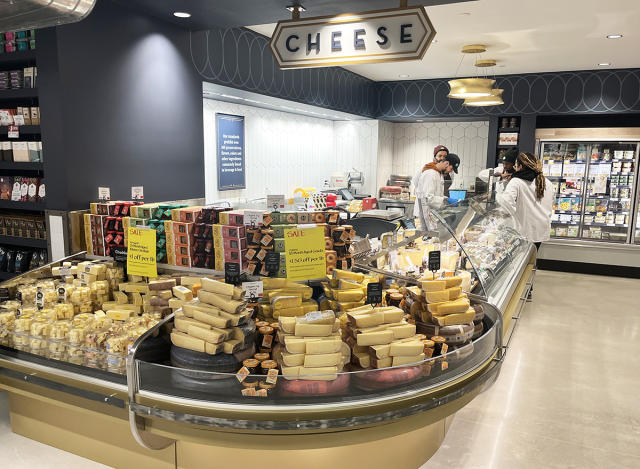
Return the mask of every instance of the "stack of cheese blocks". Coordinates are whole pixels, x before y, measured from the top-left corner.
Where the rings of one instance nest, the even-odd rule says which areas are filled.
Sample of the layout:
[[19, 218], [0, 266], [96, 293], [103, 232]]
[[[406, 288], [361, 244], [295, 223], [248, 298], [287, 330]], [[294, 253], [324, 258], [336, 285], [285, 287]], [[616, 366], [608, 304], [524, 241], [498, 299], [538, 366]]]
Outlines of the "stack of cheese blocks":
[[334, 311], [312, 312], [300, 317], [292, 317], [280, 316], [279, 321], [278, 341], [284, 345], [284, 350], [278, 359], [284, 377], [289, 380], [297, 379], [306, 380], [321, 380], [328, 381], [337, 379], [337, 373], [341, 371], [350, 358], [350, 349], [342, 342], [340, 328], [340, 320], [336, 317]]
[[252, 314], [246, 308], [246, 302], [242, 300], [242, 290], [232, 285], [208, 278], [202, 278], [201, 288], [197, 293], [197, 298], [185, 303], [180, 311], [176, 313], [171, 340], [174, 345], [194, 351], [214, 355], [220, 353], [233, 354], [250, 346], [253, 342], [255, 329], [250, 331], [244, 331], [239, 326], [247, 323]]
[[420, 362], [425, 360], [423, 336], [416, 335], [416, 326], [407, 322], [403, 319], [404, 311], [394, 306], [374, 308], [370, 305], [347, 311], [348, 324], [346, 328], [347, 335], [346, 342], [353, 348], [353, 363], [363, 368], [384, 368]]
[[310, 312], [317, 311], [318, 305], [316, 301], [311, 299], [313, 292], [311, 287], [283, 279], [279, 278], [263, 278], [263, 300], [258, 306], [258, 317], [262, 320], [270, 322], [274, 322], [281, 317], [295, 317], [302, 316]]
[[379, 281], [377, 277], [369, 276], [359, 273], [335, 269], [329, 282], [323, 284], [324, 290], [328, 303], [320, 305], [324, 308], [326, 305], [330, 309], [340, 312], [344, 312], [364, 305], [366, 300], [366, 293], [368, 283]]
[[426, 301], [426, 311], [422, 310], [419, 318], [424, 322], [429, 322], [438, 326], [446, 326], [466, 324], [472, 323], [477, 312], [471, 306], [467, 295], [463, 293], [461, 285], [462, 281], [461, 277], [453, 276], [432, 280], [428, 279], [420, 281], [422, 296]]

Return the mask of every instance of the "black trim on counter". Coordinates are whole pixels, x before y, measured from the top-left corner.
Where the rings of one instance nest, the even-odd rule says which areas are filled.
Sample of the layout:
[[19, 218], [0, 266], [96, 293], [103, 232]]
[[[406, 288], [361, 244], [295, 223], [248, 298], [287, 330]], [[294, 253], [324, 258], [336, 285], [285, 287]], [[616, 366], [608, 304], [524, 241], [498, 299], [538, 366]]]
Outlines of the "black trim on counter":
[[554, 260], [542, 259], [537, 259], [537, 269], [544, 270], [577, 273], [595, 275], [600, 275], [630, 278], [640, 278], [640, 267], [609, 265]]

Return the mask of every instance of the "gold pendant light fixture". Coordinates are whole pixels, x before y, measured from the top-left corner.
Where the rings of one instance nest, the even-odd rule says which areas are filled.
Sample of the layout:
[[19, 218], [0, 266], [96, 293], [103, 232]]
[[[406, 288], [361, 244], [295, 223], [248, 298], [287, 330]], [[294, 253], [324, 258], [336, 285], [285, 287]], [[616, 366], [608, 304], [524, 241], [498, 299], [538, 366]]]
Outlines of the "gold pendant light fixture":
[[[504, 104], [502, 98], [502, 89], [494, 89], [495, 81], [494, 79], [487, 78], [485, 72], [485, 77], [467, 78], [457, 78], [449, 81], [450, 91], [447, 97], [457, 99], [464, 99], [464, 106], [487, 106]], [[458, 71], [463, 61], [466, 54], [480, 54], [486, 51], [486, 46], [479, 44], [471, 44], [463, 47], [461, 51], [463, 55], [458, 67]], [[488, 68], [496, 65], [496, 61], [492, 59], [478, 59], [475, 63], [476, 68]]]

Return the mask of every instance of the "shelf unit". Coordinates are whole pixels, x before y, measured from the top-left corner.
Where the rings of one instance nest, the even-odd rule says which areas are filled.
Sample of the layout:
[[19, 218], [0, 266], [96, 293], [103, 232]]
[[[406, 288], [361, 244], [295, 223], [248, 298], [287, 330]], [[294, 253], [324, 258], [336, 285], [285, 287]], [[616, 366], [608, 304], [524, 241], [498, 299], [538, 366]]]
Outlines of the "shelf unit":
[[[41, 131], [39, 125], [25, 125], [23, 126], [19, 126], [19, 135], [40, 135]], [[6, 139], [8, 132], [8, 126], [0, 126], [0, 137]]]
[[[501, 162], [501, 157], [508, 149], [518, 147], [520, 143], [520, 128], [521, 116], [510, 116], [498, 116], [498, 132], [496, 138], [496, 155], [495, 165], [498, 166]], [[506, 133], [513, 133], [517, 134], [517, 143], [514, 145], [508, 145], [500, 144], [501, 135]], [[511, 123], [517, 124], [512, 127]]]
[[48, 243], [46, 239], [21, 238], [21, 237], [8, 236], [0, 235], [0, 245], [10, 245], [26, 247], [46, 249]]

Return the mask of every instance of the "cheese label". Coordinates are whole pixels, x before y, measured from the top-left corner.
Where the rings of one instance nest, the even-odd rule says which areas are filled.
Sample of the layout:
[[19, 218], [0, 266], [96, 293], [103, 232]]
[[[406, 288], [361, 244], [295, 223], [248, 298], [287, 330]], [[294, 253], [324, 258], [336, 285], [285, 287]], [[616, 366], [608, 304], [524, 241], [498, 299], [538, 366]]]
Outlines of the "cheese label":
[[242, 395], [242, 396], [249, 397], [255, 397], [257, 396], [257, 392], [255, 388], [246, 388], [241, 391]]
[[247, 367], [243, 366], [236, 374], [236, 377], [239, 382], [242, 383], [250, 373], [249, 369]]
[[20, 182], [15, 182], [13, 186], [12, 194], [11, 199], [13, 201], [20, 201], [21, 197], [21, 189]]
[[274, 337], [275, 336], [267, 334], [263, 336], [262, 345], [262, 347], [269, 348], [273, 347], [272, 346], [273, 341]]
[[266, 226], [270, 226], [273, 221], [273, 219], [270, 215], [266, 215], [263, 219], [263, 224]]
[[256, 396], [259, 397], [268, 397], [268, 394], [266, 389], [260, 389], [256, 392]]
[[20, 191], [21, 197], [27, 197], [28, 193], [28, 184], [25, 182], [21, 184]]
[[269, 384], [276, 384], [278, 376], [279, 370], [277, 369], [270, 369], [267, 374], [267, 378], [264, 380]]
[[446, 344], [442, 344], [441, 349], [441, 355], [445, 355], [448, 351], [448, 345]]
[[28, 195], [30, 198], [34, 198], [36, 195], [37, 189], [35, 183], [31, 183], [28, 188]]
[[46, 191], [45, 184], [40, 184], [38, 190], [38, 197], [41, 199], [45, 198], [46, 194]]

